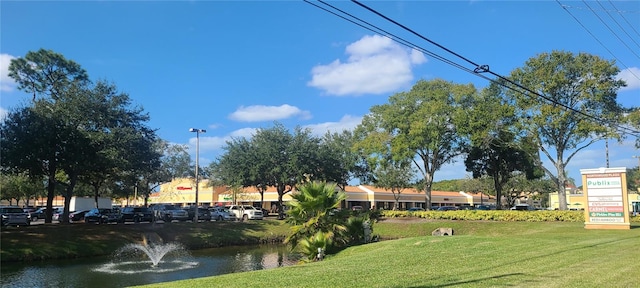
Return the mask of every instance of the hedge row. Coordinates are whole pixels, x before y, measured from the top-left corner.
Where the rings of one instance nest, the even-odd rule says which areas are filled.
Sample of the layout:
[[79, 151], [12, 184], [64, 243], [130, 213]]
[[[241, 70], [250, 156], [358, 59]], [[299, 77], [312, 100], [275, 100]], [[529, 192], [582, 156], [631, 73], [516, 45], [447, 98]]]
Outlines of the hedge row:
[[[468, 210], [446, 211], [417, 211], [415, 212], [386, 210], [381, 212], [382, 217], [391, 218], [416, 217], [434, 220], [472, 220], [476, 221], [480, 220], [491, 221], [514, 221], [537, 222], [584, 222], [584, 211], [552, 211], [548, 210], [530, 211], [496, 210]], [[640, 216], [631, 217], [631, 222], [635, 222], [640, 223]]]

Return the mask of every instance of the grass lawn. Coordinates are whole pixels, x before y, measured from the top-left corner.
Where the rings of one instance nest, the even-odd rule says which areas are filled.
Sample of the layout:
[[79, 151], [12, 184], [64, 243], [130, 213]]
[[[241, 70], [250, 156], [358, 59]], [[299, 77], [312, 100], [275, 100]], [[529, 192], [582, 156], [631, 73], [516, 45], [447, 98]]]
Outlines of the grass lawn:
[[[634, 224], [631, 230], [586, 230], [583, 223], [539, 222], [408, 221], [391, 223], [384, 221], [374, 225], [374, 233], [379, 234], [384, 238], [409, 237], [353, 247], [328, 257], [324, 261], [287, 267], [149, 285], [143, 287], [412, 287], [640, 287], [640, 226]], [[453, 227], [455, 236], [435, 237], [429, 235], [437, 227]]]

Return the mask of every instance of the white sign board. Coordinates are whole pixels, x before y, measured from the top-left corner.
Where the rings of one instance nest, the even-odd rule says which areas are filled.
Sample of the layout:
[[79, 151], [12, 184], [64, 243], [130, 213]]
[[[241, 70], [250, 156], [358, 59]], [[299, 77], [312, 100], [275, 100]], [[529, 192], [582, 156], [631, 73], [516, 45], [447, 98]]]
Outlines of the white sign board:
[[630, 229], [630, 221], [628, 207], [628, 196], [626, 186], [626, 168], [601, 168], [597, 169], [580, 169], [582, 176], [584, 192], [588, 203], [585, 212], [585, 229]]

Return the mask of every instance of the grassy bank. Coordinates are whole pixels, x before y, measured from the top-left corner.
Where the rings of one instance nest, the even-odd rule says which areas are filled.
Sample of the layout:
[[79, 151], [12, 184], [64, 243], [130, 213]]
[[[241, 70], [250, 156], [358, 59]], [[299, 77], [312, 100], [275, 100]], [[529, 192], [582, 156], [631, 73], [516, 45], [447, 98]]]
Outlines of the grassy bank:
[[[374, 225], [374, 233], [385, 239], [396, 239], [349, 248], [335, 255], [328, 256], [324, 261], [288, 267], [149, 285], [144, 287], [256, 287], [266, 285], [276, 287], [442, 287], [446, 286], [467, 287], [523, 286], [530, 287], [637, 287], [637, 276], [640, 270], [640, 226], [634, 223], [631, 230], [585, 230], [583, 223], [565, 222], [433, 221], [404, 218], [383, 220]], [[155, 235], [167, 241], [177, 241], [192, 249], [233, 245], [278, 242], [289, 232], [289, 226], [282, 221], [267, 220], [244, 223], [191, 223], [112, 225], [43, 225], [3, 229], [0, 236], [2, 261], [14, 260], [89, 257], [97, 255], [107, 255], [126, 244], [141, 241], [144, 235]], [[452, 227], [455, 236], [433, 237], [430, 232], [439, 227]]]
[[[552, 222], [484, 222], [452, 221], [434, 222], [424, 221], [384, 222], [375, 225], [376, 232], [382, 235], [403, 237], [415, 235], [429, 235], [385, 241], [349, 248], [320, 262], [281, 268], [148, 285], [143, 287], [257, 287], [267, 285], [277, 287], [489, 287], [505, 286], [528, 287], [638, 287], [637, 276], [640, 270], [640, 227], [636, 225], [630, 230], [585, 230], [582, 223]], [[429, 232], [438, 227], [453, 227], [456, 235], [449, 237], [432, 237]]]

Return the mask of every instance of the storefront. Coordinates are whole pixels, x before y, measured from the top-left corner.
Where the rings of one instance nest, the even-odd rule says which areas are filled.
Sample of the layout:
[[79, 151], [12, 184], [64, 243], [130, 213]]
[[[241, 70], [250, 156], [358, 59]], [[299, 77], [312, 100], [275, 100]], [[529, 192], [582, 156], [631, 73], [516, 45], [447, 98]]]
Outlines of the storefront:
[[[395, 194], [389, 190], [366, 185], [344, 187], [347, 198], [341, 205], [340, 209], [350, 209], [355, 206], [361, 206], [365, 209], [378, 209], [393, 210], [397, 200], [399, 210], [405, 210], [415, 206], [425, 208], [425, 192], [409, 188]], [[268, 187], [262, 194], [254, 187], [247, 187], [240, 190], [223, 187], [208, 187], [208, 182], [204, 180], [199, 182], [198, 195], [198, 202], [203, 206], [228, 205], [234, 203], [251, 205], [255, 207], [261, 207], [271, 211], [278, 205], [278, 194], [275, 187]], [[182, 178], [162, 185], [159, 192], [151, 195], [149, 203], [166, 203], [187, 206], [195, 204], [195, 180], [187, 178]], [[495, 197], [479, 193], [432, 191], [432, 205], [436, 207], [443, 206], [462, 206], [495, 205]], [[295, 190], [283, 195], [283, 202], [291, 201], [291, 193], [296, 193]]]

